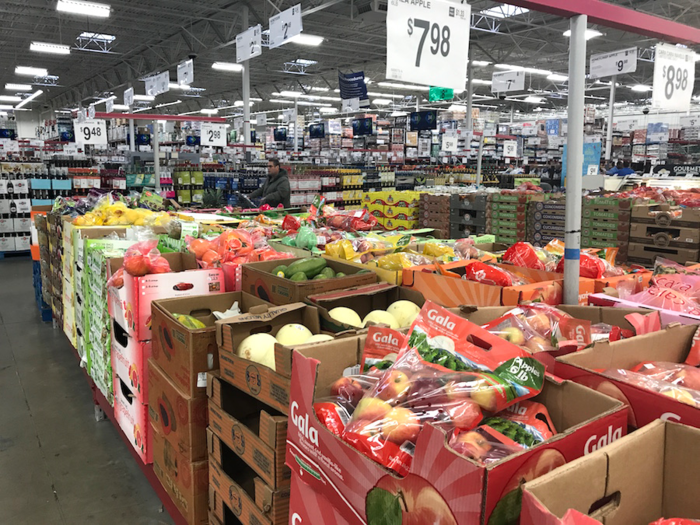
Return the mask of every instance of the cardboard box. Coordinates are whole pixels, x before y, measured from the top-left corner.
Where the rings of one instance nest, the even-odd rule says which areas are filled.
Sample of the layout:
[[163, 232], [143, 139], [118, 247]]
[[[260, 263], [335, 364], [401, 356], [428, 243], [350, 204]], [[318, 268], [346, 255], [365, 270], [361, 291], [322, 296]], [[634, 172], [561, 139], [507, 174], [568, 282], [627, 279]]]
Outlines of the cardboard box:
[[304, 471], [301, 475], [293, 475], [291, 484], [290, 507], [289, 518], [291, 523], [296, 525], [311, 524], [319, 524], [350, 525], [341, 512], [330, 504], [327, 499], [318, 493], [303, 481], [311, 475]]
[[630, 242], [628, 252], [628, 260], [643, 263], [641, 264], [652, 265], [658, 256], [684, 264], [689, 261], [698, 261], [700, 254], [700, 249], [692, 249], [673, 247], [661, 247], [638, 243]]
[[207, 460], [192, 462], [179, 451], [172, 434], [165, 436], [152, 427], [153, 470], [164, 488], [189, 525], [208, 525], [208, 499], [209, 479], [208, 464]]
[[663, 327], [671, 323], [690, 324], [696, 325], [700, 323], [700, 317], [675, 311], [662, 309], [647, 305], [641, 304], [600, 293], [589, 295], [588, 300], [590, 305], [599, 306], [609, 306], [627, 308], [638, 308], [651, 311], [652, 310], [659, 311]]
[[[225, 311], [237, 301], [242, 313], [247, 313], [256, 306], [272, 304], [252, 295], [242, 292], [231, 292], [227, 293], [152, 301], [153, 326], [156, 334], [152, 342], [152, 358], [158, 365], [173, 381], [181, 391], [191, 398], [206, 393], [206, 371], [219, 369], [218, 349], [216, 339], [216, 319], [212, 311]], [[173, 317], [173, 313], [191, 315], [204, 323], [206, 328], [195, 330], [188, 329]]]
[[[329, 291], [373, 283], [377, 282], [377, 275], [373, 272], [358, 274], [359, 269], [368, 270], [366, 266], [358, 266], [332, 258], [326, 257], [329, 266], [336, 272], [342, 272], [348, 275], [344, 277], [321, 280], [313, 280], [297, 282], [270, 274], [271, 270], [280, 265], [280, 261], [270, 261], [247, 264], [243, 265], [242, 281], [243, 285], [242, 290], [274, 304], [282, 305], [302, 301], [308, 296]], [[288, 265], [299, 259], [285, 259], [284, 263]]]
[[172, 380], [155, 363], [153, 359], [149, 359], [148, 381], [149, 385], [148, 409], [151, 426], [168, 439], [175, 451], [190, 463], [206, 459], [207, 455], [205, 430], [208, 424], [208, 416], [207, 397], [203, 394], [194, 398], [183, 395]]
[[[343, 351], [334, 352], [334, 358], [319, 362], [295, 352], [286, 463], [294, 475], [303, 477], [314, 491], [323, 496], [352, 524], [367, 523], [366, 500], [368, 492], [380, 482], [391, 490], [400, 489], [410, 494], [423, 488], [430, 489], [429, 505], [436, 514], [451, 514], [453, 521], [446, 519], [445, 523], [487, 523], [494, 511], [502, 513], [513, 499], [511, 494], [499, 507], [499, 501], [513, 490], [517, 490], [522, 479], [529, 479], [574, 459], [626, 433], [626, 409], [622, 403], [577, 384], [567, 381], [561, 383], [547, 378], [543, 391], [534, 400], [545, 404], [559, 433], [554, 438], [521, 453], [491, 464], [486, 467], [447, 448], [445, 432], [431, 425], [425, 426], [418, 438], [409, 475], [400, 481], [391, 472], [340, 440], [320, 423], [313, 409], [314, 399], [329, 395], [330, 377], [341, 377], [349, 359], [358, 360], [360, 353], [353, 356]], [[432, 512], [431, 517], [419, 523], [439, 522]], [[414, 495], [405, 499], [415, 503]]]
[[599, 230], [616, 231], [630, 231], [630, 223], [621, 221], [601, 219], [583, 218], [582, 221], [582, 227]]
[[634, 241], [653, 245], [661, 247], [673, 246], [677, 247], [694, 248], [700, 243], [700, 232], [697, 228], [662, 226], [632, 223], [630, 229], [630, 238]]
[[111, 344], [112, 349], [111, 356], [113, 374], [120, 377], [133, 391], [138, 401], [144, 404], [148, 402], [148, 382], [147, 362], [151, 355], [152, 346], [150, 341], [140, 342], [127, 335], [125, 330], [112, 319]]
[[148, 407], [137, 399], [134, 393], [124, 381], [118, 375], [114, 374], [114, 418], [143, 462], [148, 465], [153, 462], [151, 439], [151, 427], [148, 420]]
[[638, 386], [606, 377], [602, 372], [609, 369], [630, 369], [645, 361], [662, 361], [680, 363], [684, 362], [693, 346], [698, 343], [697, 325], [678, 326], [673, 325], [660, 331], [617, 342], [599, 342], [590, 347], [578, 352], [557, 358], [554, 371], [557, 376], [575, 381], [595, 389], [624, 402], [630, 407], [629, 416], [629, 426], [636, 428], [641, 427], [658, 418], [679, 422], [700, 428], [700, 407], [690, 406], [665, 395], [647, 390]]
[[[134, 277], [124, 272], [124, 286], [118, 289], [109, 287], [110, 314], [127, 333], [131, 337], [139, 341], [151, 340], [151, 301], [170, 298], [219, 293], [224, 293], [224, 278], [222, 269], [199, 269], [194, 254], [174, 253], [167, 253], [162, 256], [167, 259], [173, 271], [169, 273], [147, 275], [142, 277]], [[123, 265], [123, 258], [109, 259], [109, 277]]]
[[209, 373], [208, 378], [208, 396], [209, 428], [219, 439], [242, 459], [273, 489], [290, 485], [291, 471], [285, 464], [285, 455], [287, 428], [287, 418], [269, 410], [266, 405], [222, 380], [219, 375]]
[[[632, 207], [632, 217], [635, 223], [640, 223], [655, 224], [661, 226], [675, 226], [697, 228], [700, 224], [700, 210], [693, 208], [681, 208], [678, 206], [671, 206], [668, 204], [640, 204]], [[682, 211], [681, 216], [676, 216], [674, 212]]]
[[700, 448], [700, 430], [669, 422], [655, 421], [644, 428], [573, 462], [566, 468], [558, 469], [524, 485], [521, 521], [522, 525], [639, 525], [648, 525], [663, 517], [700, 518], [700, 499], [693, 496], [700, 464], [697, 454], [689, 453]]
[[385, 310], [393, 303], [399, 300], [408, 300], [422, 307], [425, 300], [422, 294], [418, 291], [385, 283], [358, 287], [345, 290], [310, 296], [306, 299], [318, 308], [322, 330], [336, 333], [355, 330], [358, 328], [337, 321], [330, 317], [329, 311], [338, 307], [347, 307], [355, 311], [361, 319], [374, 310]]

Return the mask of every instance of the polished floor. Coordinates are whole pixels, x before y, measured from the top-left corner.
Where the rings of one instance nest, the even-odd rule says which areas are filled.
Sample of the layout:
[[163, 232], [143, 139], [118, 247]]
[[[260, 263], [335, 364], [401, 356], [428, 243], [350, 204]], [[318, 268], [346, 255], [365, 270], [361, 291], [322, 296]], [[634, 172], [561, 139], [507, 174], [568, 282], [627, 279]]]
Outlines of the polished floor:
[[96, 422], [90, 389], [63, 332], [41, 321], [34, 299], [31, 259], [25, 257], [0, 259], [0, 525], [167, 525], [173, 523], [112, 424], [108, 421]]

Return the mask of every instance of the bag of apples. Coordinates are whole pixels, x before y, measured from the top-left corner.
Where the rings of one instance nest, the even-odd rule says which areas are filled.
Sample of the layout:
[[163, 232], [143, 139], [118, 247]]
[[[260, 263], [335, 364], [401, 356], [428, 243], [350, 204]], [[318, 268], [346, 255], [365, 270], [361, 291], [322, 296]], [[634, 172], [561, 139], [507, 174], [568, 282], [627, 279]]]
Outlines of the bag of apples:
[[472, 429], [482, 421], [483, 412], [496, 413], [517, 402], [536, 395], [541, 391], [544, 380], [544, 366], [522, 349], [427, 300], [413, 324], [394, 364], [383, 373], [374, 387], [366, 393], [359, 402], [342, 435], [343, 439], [364, 454], [401, 475], [406, 475], [410, 468], [415, 445], [423, 424], [430, 423], [447, 431]]

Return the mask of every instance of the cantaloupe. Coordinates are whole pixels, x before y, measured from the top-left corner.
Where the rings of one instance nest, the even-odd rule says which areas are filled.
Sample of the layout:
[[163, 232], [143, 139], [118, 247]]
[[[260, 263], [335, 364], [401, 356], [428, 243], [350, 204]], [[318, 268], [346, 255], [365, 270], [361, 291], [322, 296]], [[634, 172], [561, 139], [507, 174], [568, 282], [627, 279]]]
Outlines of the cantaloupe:
[[244, 339], [240, 344], [236, 352], [239, 357], [261, 364], [275, 370], [274, 346], [277, 341], [274, 337], [269, 334], [261, 333], [252, 335]]
[[359, 316], [356, 312], [349, 308], [343, 307], [336, 307], [329, 311], [330, 317], [339, 322], [342, 323], [359, 328], [363, 326], [362, 321]]
[[284, 326], [278, 331], [275, 337], [280, 344], [287, 346], [291, 346], [303, 344], [313, 335], [309, 329], [302, 325], [292, 323]]
[[306, 341], [306, 344], [327, 341], [331, 341], [334, 339], [332, 336], [325, 334], [317, 334], [315, 335], [314, 335]]
[[418, 315], [420, 311], [420, 307], [411, 301], [405, 300], [400, 300], [393, 303], [387, 308], [387, 312], [395, 317], [400, 327], [402, 328], [410, 326]]

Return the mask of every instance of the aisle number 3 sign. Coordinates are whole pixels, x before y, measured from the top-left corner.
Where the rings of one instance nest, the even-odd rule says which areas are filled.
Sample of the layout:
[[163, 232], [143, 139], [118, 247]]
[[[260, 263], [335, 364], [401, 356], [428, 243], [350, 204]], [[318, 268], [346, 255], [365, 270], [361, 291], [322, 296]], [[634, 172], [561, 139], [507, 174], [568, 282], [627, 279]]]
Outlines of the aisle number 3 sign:
[[467, 72], [467, 68], [471, 13], [471, 7], [467, 4], [459, 4], [446, 0], [389, 0], [387, 18], [387, 61], [386, 78], [414, 83], [437, 85], [463, 91]]

